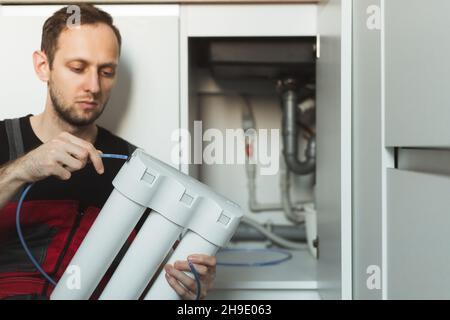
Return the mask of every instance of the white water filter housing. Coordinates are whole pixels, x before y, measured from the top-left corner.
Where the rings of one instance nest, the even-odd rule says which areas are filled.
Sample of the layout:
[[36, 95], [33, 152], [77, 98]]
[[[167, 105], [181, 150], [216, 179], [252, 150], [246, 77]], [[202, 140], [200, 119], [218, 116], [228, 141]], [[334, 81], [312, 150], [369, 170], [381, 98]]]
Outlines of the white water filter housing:
[[[236, 231], [243, 213], [238, 205], [213, 191], [209, 187], [138, 149], [123, 166], [113, 181], [114, 189], [66, 270], [51, 295], [51, 299], [89, 299], [138, 222], [148, 207], [152, 210], [103, 291], [99, 299], [139, 299], [152, 278], [158, 276], [144, 299], [180, 299], [176, 293], [166, 281], [163, 271], [155, 275], [161, 265], [168, 257], [168, 264], [178, 260], [186, 260], [188, 255], [199, 253], [215, 255], [218, 249], [226, 245]], [[184, 236], [171, 256], [167, 257], [172, 247], [184, 230]]]

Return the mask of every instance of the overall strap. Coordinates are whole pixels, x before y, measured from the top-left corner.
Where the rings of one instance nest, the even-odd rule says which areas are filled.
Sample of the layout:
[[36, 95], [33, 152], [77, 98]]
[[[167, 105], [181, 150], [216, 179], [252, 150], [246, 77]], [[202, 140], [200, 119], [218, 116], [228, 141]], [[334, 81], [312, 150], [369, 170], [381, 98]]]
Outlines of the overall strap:
[[14, 119], [6, 119], [5, 122], [6, 131], [8, 139], [9, 147], [9, 151], [10, 161], [14, 160], [18, 158], [24, 154], [24, 146], [19, 117]]
[[[9, 148], [9, 161], [12, 161], [18, 158], [24, 154], [24, 146], [19, 117], [14, 119], [5, 119], [5, 126], [8, 140]], [[23, 188], [10, 200], [14, 201], [18, 201]]]

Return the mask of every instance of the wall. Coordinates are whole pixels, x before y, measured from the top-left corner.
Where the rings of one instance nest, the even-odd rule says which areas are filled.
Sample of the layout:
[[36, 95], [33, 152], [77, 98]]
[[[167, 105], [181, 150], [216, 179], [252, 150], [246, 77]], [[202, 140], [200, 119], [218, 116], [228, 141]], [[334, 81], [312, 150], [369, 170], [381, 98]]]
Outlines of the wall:
[[[151, 5], [125, 6], [101, 6], [108, 12], [112, 14], [123, 38], [122, 51], [117, 82], [105, 111], [99, 120], [99, 124], [140, 147], [163, 161], [170, 162], [172, 149], [171, 134], [179, 125], [179, 9], [177, 5]], [[9, 6], [1, 5], [0, 10], [0, 71], [0, 94], [1, 108], [0, 119], [20, 116], [31, 113], [38, 114], [44, 110], [47, 86], [35, 76], [32, 61], [32, 52], [40, 48], [41, 33], [43, 21], [61, 6]]]

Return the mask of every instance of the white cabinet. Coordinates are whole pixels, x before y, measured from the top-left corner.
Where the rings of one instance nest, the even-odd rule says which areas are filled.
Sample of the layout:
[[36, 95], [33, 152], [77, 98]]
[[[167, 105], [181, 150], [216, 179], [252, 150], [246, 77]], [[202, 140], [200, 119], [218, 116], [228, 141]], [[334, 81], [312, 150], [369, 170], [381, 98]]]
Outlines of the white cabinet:
[[450, 2], [443, 0], [435, 0], [427, 2], [416, 0], [401, 0], [393, 1], [383, 0], [382, 11], [384, 15], [383, 46], [383, 78], [385, 121], [385, 148], [392, 153], [395, 149], [395, 161], [386, 161], [386, 201], [384, 225], [385, 285], [384, 297], [391, 299], [448, 299], [450, 284], [447, 272], [450, 265], [450, 257], [448, 253], [448, 232], [450, 221], [448, 216], [449, 200], [449, 161], [450, 135], [449, 124], [450, 116], [448, 83], [450, 79], [450, 65], [448, 61], [450, 47], [447, 41], [449, 24], [447, 14], [450, 9]]
[[317, 32], [317, 5], [313, 4], [293, 5], [284, 4], [284, 5], [269, 4], [263, 5], [243, 5], [187, 5], [181, 6], [182, 12], [182, 18], [187, 34], [191, 37], [202, 37], [213, 36], [218, 37], [222, 36], [226, 37], [273, 36], [316, 36]]
[[386, 145], [390, 147], [423, 147], [450, 148], [450, 128], [448, 124], [450, 117], [450, 93], [448, 89], [448, 84], [450, 80], [450, 66], [448, 59], [450, 52], [450, 46], [447, 40], [448, 34], [448, 13], [450, 9], [450, 2], [443, 0], [436, 0], [426, 3], [420, 0], [399, 0], [395, 1], [384, 1], [385, 25], [385, 61]]
[[348, 299], [352, 298], [352, 198], [352, 1], [346, 0], [331, 0], [321, 5], [319, 9], [318, 31], [320, 35], [320, 57], [317, 63], [317, 163], [317, 173], [316, 200], [318, 219], [319, 251], [319, 260], [318, 277], [320, 293], [324, 299]]
[[[181, 15], [180, 56], [181, 127], [190, 130], [193, 121], [201, 112], [194, 107], [200, 98], [195, 89], [199, 82], [193, 74], [192, 60], [188, 48], [192, 43], [191, 39], [246, 37], [258, 38], [283, 37], [316, 37], [319, 32], [321, 36], [321, 55], [317, 63], [317, 171], [316, 202], [318, 213], [318, 231], [320, 242], [320, 256], [318, 261], [309, 264], [305, 259], [312, 259], [306, 255], [297, 257], [283, 274], [283, 266], [278, 267], [279, 274], [275, 271], [234, 269], [230, 267], [218, 270], [218, 287], [213, 296], [217, 298], [249, 298], [250, 294], [261, 297], [301, 299], [313, 297], [316, 289], [322, 298], [341, 299], [352, 299], [352, 266], [351, 153], [351, 134], [352, 130], [351, 109], [351, 47], [352, 0], [344, 1], [329, 1], [321, 5], [208, 5], [182, 6]], [[203, 170], [199, 177], [232, 194], [245, 194], [245, 180], [240, 179], [235, 171], [218, 168]], [[221, 119], [240, 118], [238, 98], [230, 97], [216, 100], [209, 96], [203, 108], [207, 110], [215, 109], [226, 100], [231, 104], [227, 112], [223, 111], [214, 113]], [[248, 85], [243, 80], [239, 89], [239, 82], [225, 81], [205, 86], [215, 94], [238, 92]], [[197, 174], [196, 168], [185, 165], [182, 171]], [[270, 113], [269, 101], [276, 100], [276, 95], [267, 98], [266, 115]], [[279, 107], [273, 111], [272, 119], [278, 117]], [[230, 180], [234, 181], [232, 190], [225, 186]], [[266, 92], [269, 96], [275, 88], [268, 86]], [[273, 190], [278, 187], [275, 179], [271, 184]], [[227, 172], [220, 176], [212, 170]], [[245, 176], [245, 172], [241, 169], [241, 175]]]
[[448, 276], [448, 267], [450, 263], [450, 253], [447, 246], [450, 241], [448, 230], [450, 223], [449, 209], [450, 205], [449, 193], [450, 189], [450, 177], [446, 175], [432, 174], [401, 170], [389, 169], [387, 178], [388, 204], [388, 236], [387, 266], [388, 278], [387, 299], [449, 299], [450, 278]]

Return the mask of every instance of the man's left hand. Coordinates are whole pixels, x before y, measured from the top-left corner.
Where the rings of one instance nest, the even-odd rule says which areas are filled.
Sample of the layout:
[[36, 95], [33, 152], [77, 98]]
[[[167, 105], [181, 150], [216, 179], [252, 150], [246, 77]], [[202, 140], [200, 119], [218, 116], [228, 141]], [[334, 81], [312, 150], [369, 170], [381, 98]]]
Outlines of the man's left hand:
[[[182, 299], [187, 300], [193, 300], [196, 298], [197, 290], [197, 286], [195, 280], [182, 271], [191, 272], [188, 261], [176, 261], [173, 266], [168, 263], [165, 267], [166, 275], [166, 280]], [[200, 299], [204, 299], [207, 293], [213, 286], [216, 273], [216, 257], [202, 254], [192, 254], [187, 259], [192, 262], [200, 277], [201, 287]]]

